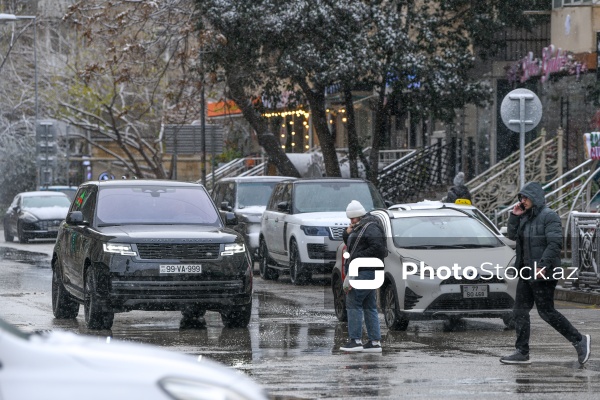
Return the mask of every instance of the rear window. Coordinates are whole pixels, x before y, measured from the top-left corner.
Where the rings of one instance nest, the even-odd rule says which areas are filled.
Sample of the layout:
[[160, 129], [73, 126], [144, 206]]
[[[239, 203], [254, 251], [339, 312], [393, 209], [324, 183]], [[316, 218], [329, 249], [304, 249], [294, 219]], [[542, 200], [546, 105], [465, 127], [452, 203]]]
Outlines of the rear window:
[[379, 193], [373, 186], [365, 182], [309, 182], [311, 183], [296, 184], [293, 204], [295, 213], [322, 212], [334, 212], [345, 211], [349, 203], [353, 200], [359, 201], [363, 206], [367, 212], [377, 208], [385, 208], [385, 205]]
[[238, 184], [238, 192], [237, 196], [238, 208], [244, 208], [250, 206], [266, 206], [273, 190], [277, 182], [257, 182], [255, 183], [242, 183]]
[[97, 220], [98, 226], [129, 224], [156, 224], [161, 225], [184, 224], [197, 224], [217, 226], [221, 226], [221, 220], [211, 199], [201, 188], [183, 187], [145, 186], [139, 187], [120, 187], [102, 188], [99, 192], [97, 211]]

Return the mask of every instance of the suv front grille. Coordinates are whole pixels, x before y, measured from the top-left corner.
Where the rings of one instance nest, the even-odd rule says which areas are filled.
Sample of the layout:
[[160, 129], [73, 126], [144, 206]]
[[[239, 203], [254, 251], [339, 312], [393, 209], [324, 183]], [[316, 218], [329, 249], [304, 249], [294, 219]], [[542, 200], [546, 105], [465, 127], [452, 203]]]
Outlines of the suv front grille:
[[347, 227], [330, 227], [329, 230], [330, 230], [331, 238], [334, 240], [341, 240], [343, 239], [343, 235], [344, 229], [345, 231]]
[[213, 259], [219, 258], [220, 244], [179, 244], [157, 243], [145, 243], [136, 245], [141, 259], [167, 259], [190, 260]]

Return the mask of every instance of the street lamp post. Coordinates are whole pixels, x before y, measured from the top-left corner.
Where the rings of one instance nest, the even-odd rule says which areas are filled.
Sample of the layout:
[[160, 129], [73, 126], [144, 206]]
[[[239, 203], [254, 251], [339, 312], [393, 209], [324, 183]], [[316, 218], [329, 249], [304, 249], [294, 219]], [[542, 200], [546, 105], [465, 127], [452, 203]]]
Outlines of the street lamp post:
[[[34, 40], [33, 44], [34, 56], [34, 103], [35, 112], [34, 121], [34, 132], [37, 132], [38, 112], [38, 74], [37, 51], [37, 20], [36, 16], [20, 16], [12, 14], [8, 14], [0, 13], [0, 22], [6, 21], [29, 20], [33, 20], [34, 30]], [[38, 186], [40, 186], [41, 180], [40, 168], [38, 168]]]

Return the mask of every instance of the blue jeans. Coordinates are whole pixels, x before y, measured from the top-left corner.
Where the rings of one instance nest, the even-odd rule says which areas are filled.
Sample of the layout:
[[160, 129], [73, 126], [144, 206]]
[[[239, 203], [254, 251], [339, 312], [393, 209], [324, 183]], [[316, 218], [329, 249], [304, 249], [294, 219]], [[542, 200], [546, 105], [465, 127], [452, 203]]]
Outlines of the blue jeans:
[[[377, 341], [381, 340], [380, 326], [377, 308], [377, 293], [375, 289], [356, 289], [352, 288], [346, 296], [346, 306], [348, 318], [348, 333], [350, 339], [362, 339], [363, 314], [364, 318], [369, 341]], [[374, 279], [374, 272], [370, 271], [360, 271], [358, 279]]]

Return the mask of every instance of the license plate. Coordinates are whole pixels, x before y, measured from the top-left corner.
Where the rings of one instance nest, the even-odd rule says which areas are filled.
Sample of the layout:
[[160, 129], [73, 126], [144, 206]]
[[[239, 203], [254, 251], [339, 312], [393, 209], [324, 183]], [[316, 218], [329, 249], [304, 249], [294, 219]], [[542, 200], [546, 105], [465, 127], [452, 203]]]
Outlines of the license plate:
[[468, 299], [475, 298], [488, 298], [488, 285], [461, 285], [463, 297]]
[[188, 265], [160, 265], [160, 274], [167, 273], [179, 273], [198, 274], [202, 272], [202, 266], [199, 264], [192, 264]]

